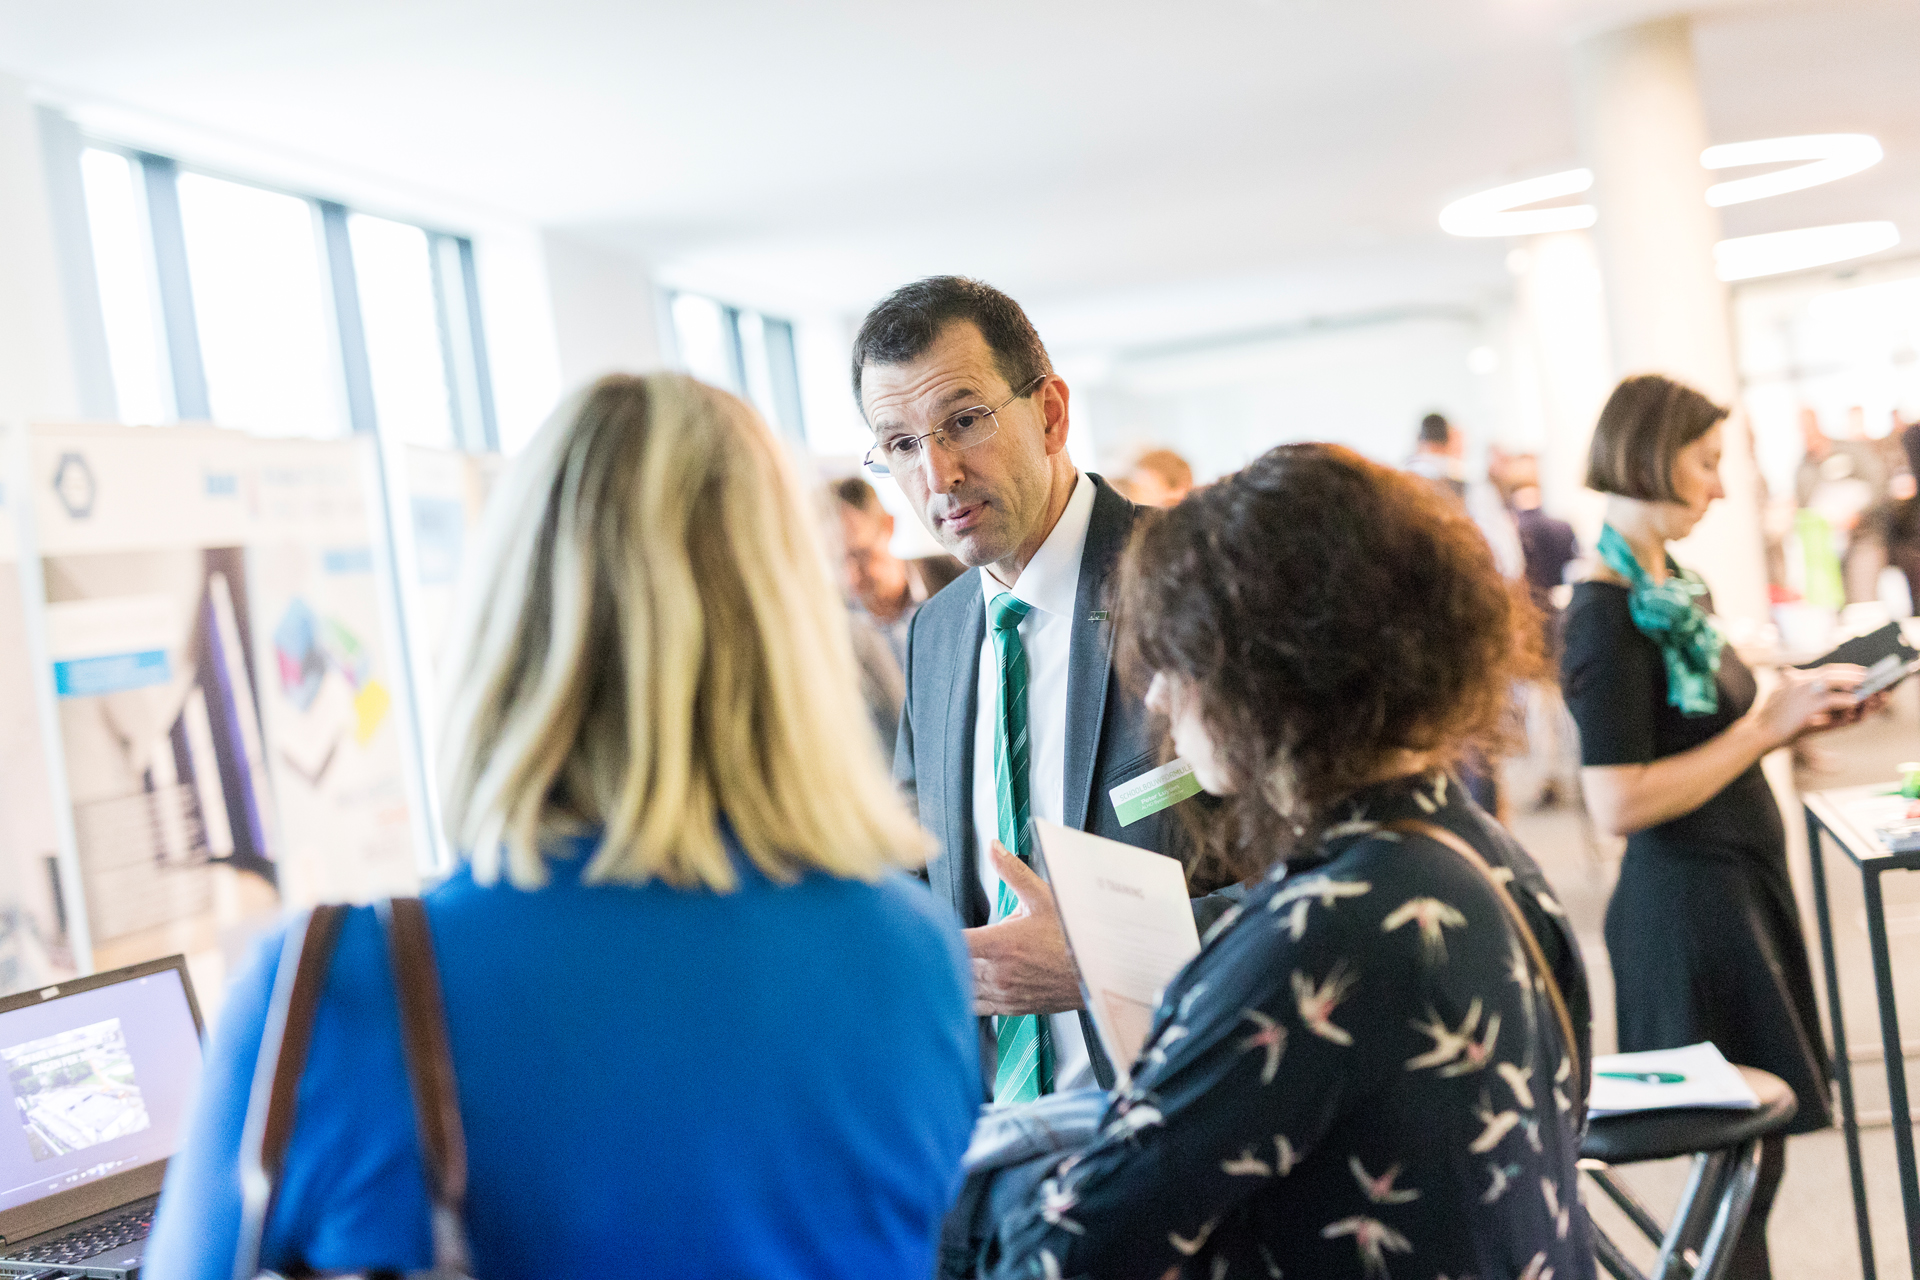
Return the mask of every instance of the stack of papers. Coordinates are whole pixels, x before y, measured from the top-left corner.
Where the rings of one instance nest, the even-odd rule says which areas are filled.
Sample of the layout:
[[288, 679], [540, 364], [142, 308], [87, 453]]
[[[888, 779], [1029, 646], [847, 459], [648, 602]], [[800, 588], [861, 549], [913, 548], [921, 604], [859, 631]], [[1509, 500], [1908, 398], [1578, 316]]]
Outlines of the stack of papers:
[[1163, 989], [1201, 949], [1182, 867], [1177, 859], [1036, 819], [1035, 827], [1067, 941], [1080, 974], [1084, 998], [1103, 1047], [1124, 1085], [1150, 1033]]
[[1920, 817], [1911, 816], [1920, 802], [1911, 801], [1896, 793], [1858, 801], [1846, 806], [1845, 813], [1850, 822], [1870, 831], [1890, 852], [1903, 853], [1920, 849]]
[[1709, 1042], [1682, 1048], [1594, 1057], [1589, 1109], [1593, 1117], [1671, 1108], [1698, 1108], [1755, 1109], [1761, 1102], [1735, 1067], [1728, 1063], [1716, 1046]]

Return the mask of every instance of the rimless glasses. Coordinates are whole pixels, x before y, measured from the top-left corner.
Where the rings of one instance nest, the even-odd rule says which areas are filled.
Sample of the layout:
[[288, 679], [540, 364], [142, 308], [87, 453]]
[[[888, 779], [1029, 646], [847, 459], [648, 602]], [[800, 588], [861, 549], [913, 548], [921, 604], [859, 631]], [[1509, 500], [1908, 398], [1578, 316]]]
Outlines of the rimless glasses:
[[978, 405], [953, 413], [932, 431], [921, 435], [899, 434], [878, 442], [865, 455], [863, 462], [868, 471], [877, 476], [895, 475], [919, 465], [925, 455], [926, 441], [933, 440], [950, 452], [961, 452], [991, 439], [998, 431], [997, 413], [1014, 401], [1030, 394], [1046, 381], [1048, 375], [1042, 374], [1011, 395], [997, 407]]

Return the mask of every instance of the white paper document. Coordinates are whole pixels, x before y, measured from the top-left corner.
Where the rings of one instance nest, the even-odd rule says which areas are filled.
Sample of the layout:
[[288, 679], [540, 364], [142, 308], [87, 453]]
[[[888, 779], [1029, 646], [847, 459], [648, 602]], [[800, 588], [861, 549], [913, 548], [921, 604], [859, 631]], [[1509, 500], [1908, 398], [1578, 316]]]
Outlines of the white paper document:
[[1079, 969], [1083, 992], [1102, 1045], [1124, 1084], [1148, 1036], [1162, 990], [1201, 949], [1182, 866], [1173, 858], [1036, 819], [1039, 842], [1069, 947]]
[[1749, 1109], [1759, 1107], [1759, 1099], [1734, 1065], [1730, 1065], [1715, 1045], [1705, 1042], [1683, 1048], [1601, 1056], [1593, 1058], [1593, 1080], [1589, 1101], [1590, 1114], [1599, 1117], [1637, 1111], [1694, 1107]]

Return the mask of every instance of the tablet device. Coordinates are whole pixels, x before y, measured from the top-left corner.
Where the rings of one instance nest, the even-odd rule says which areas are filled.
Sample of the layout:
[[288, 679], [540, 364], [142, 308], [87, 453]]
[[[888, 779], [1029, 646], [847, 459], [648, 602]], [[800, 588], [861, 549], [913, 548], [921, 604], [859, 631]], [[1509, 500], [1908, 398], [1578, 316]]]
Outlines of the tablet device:
[[1920, 667], [1920, 652], [1907, 642], [1898, 623], [1890, 622], [1877, 630], [1845, 641], [1820, 658], [1800, 665], [1800, 669], [1812, 669], [1835, 663], [1855, 664], [1866, 669], [1866, 676], [1851, 694], [1856, 703], [1899, 683]]

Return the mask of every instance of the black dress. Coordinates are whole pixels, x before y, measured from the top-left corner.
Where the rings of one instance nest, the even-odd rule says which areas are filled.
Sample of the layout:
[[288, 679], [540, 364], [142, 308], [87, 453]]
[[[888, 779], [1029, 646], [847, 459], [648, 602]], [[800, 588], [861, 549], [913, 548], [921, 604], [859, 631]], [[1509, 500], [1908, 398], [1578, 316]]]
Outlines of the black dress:
[[[1778, 805], [1758, 763], [1753, 765], [1697, 810], [1630, 836], [1616, 889], [1608, 906], [1605, 931], [1615, 983], [1619, 1048], [1628, 1053], [1712, 1041], [1730, 1061], [1770, 1071], [1792, 1087], [1800, 1104], [1792, 1133], [1819, 1129], [1831, 1124], [1829, 1073], [1805, 943], [1787, 866], [1785, 833]], [[1579, 730], [1585, 766], [1644, 764], [1691, 749], [1722, 733], [1752, 707], [1756, 694], [1754, 677], [1729, 647], [1722, 652], [1717, 711], [1690, 718], [1671, 705], [1662, 653], [1632, 622], [1626, 587], [1591, 581], [1576, 586], [1566, 618], [1562, 672], [1566, 700]]]
[[1535, 863], [1444, 774], [1372, 786], [1343, 804], [1322, 840], [1265, 878], [1206, 934], [1200, 954], [1169, 984], [1130, 1086], [1109, 1099], [1101, 1136], [1089, 1149], [1034, 1172], [1030, 1190], [999, 1222], [994, 1280], [1155, 1280], [1171, 1268], [1198, 1279], [1432, 1280], [1433, 1276], [1592, 1280], [1592, 1245], [1575, 1183], [1576, 1068], [1494, 889], [1463, 858], [1430, 838], [1381, 829], [1406, 818], [1446, 826], [1504, 872], [1564, 992], [1584, 1055], [1589, 1006], [1576, 942]]

